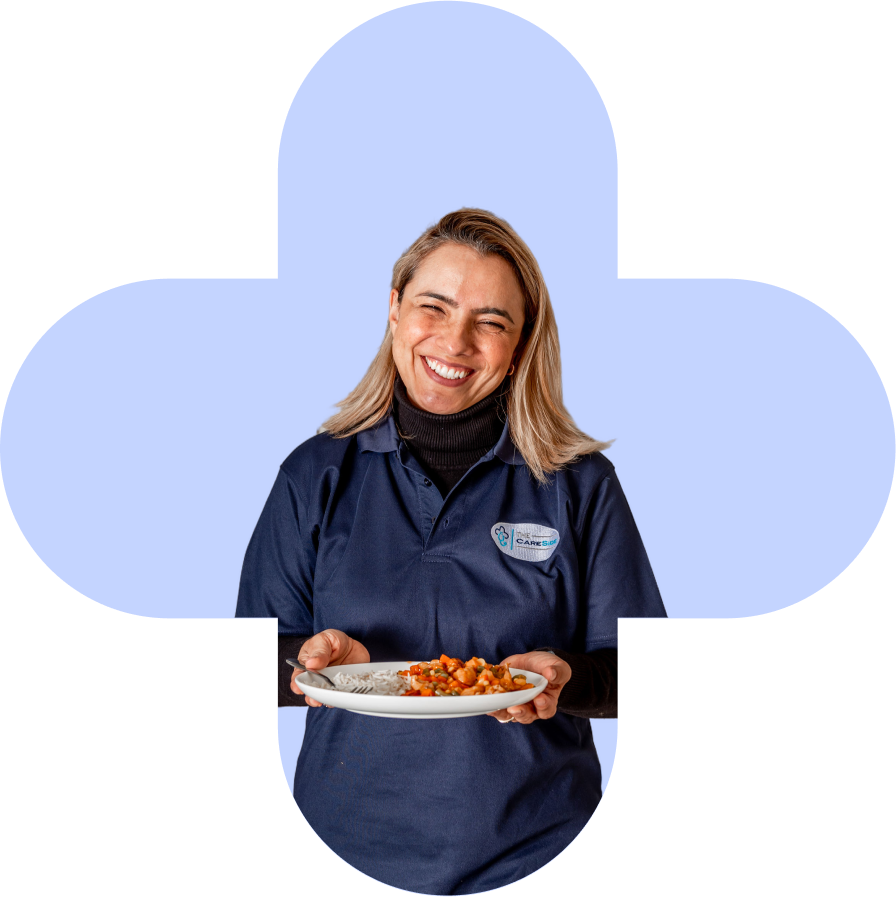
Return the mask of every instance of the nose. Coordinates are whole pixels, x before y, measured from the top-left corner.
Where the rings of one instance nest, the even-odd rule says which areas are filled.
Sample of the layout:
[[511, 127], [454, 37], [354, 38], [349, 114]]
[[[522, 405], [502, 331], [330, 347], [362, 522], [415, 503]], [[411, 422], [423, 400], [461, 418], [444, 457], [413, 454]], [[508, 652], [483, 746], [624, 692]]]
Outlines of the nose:
[[444, 354], [454, 356], [464, 355], [468, 350], [471, 342], [471, 331], [468, 323], [460, 319], [446, 322], [440, 336]]

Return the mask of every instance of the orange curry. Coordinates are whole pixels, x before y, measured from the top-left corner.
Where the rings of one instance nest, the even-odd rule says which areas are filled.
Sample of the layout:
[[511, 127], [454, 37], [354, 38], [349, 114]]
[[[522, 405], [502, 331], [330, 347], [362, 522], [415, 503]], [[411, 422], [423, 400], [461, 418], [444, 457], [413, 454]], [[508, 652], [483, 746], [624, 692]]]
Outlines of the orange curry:
[[534, 688], [523, 675], [512, 676], [508, 667], [500, 665], [495, 666], [480, 658], [474, 657], [464, 663], [443, 653], [439, 659], [413, 665], [408, 671], [399, 671], [399, 675], [409, 678], [411, 689], [402, 696], [461, 696], [503, 693]]

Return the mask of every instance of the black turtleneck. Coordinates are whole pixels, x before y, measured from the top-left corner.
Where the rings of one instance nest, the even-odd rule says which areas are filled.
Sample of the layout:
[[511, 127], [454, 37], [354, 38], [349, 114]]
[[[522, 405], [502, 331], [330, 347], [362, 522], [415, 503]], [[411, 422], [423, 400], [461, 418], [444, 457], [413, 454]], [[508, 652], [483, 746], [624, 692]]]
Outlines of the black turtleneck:
[[[508, 385], [506, 380], [497, 390], [470, 408], [453, 414], [439, 415], [421, 410], [412, 405], [403, 382], [397, 378], [393, 403], [393, 418], [401, 438], [444, 497], [448, 494], [470, 468], [495, 445], [502, 434], [506, 417], [504, 401]], [[570, 666], [571, 678], [560, 693], [558, 709], [569, 714], [584, 717], [617, 717], [617, 650], [610, 648], [580, 654], [547, 647]], [[305, 706], [304, 698], [296, 695], [290, 689], [292, 668], [284, 661], [297, 657], [305, 638], [279, 636], [278, 643], [279, 706]]]
[[468, 470], [497, 443], [503, 431], [505, 420], [504, 399], [507, 381], [494, 392], [473, 406], [457, 413], [441, 415], [421, 410], [412, 405], [403, 382], [398, 377], [395, 387], [393, 405], [393, 418], [401, 438], [438, 488], [444, 498]]

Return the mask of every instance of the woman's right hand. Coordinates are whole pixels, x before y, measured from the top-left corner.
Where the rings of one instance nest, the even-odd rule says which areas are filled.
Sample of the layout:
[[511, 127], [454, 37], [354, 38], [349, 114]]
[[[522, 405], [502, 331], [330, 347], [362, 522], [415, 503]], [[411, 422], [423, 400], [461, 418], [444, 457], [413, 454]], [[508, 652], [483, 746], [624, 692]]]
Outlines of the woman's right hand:
[[[315, 635], [304, 643], [298, 655], [298, 661], [310, 670], [320, 671], [330, 666], [336, 666], [345, 664], [368, 663], [370, 659], [368, 650], [360, 643], [339, 630], [327, 629]], [[295, 680], [301, 673], [299, 669], [293, 669], [290, 687], [295, 694], [300, 695], [305, 694]], [[311, 707], [322, 706], [321, 702], [305, 695], [306, 704]]]

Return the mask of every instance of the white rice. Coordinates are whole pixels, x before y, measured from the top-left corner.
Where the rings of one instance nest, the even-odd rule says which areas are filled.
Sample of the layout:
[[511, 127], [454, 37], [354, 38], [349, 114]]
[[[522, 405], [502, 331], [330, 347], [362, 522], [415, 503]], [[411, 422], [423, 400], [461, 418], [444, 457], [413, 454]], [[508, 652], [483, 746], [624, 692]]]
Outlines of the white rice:
[[397, 696], [402, 694], [409, 689], [410, 685], [407, 679], [390, 670], [385, 670], [361, 674], [351, 674], [339, 673], [331, 674], [328, 669], [328, 673], [339, 691], [349, 691], [360, 686], [372, 687], [370, 694]]

